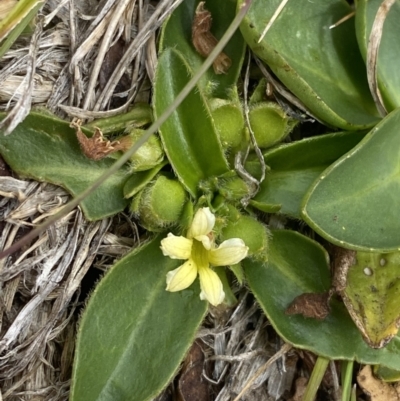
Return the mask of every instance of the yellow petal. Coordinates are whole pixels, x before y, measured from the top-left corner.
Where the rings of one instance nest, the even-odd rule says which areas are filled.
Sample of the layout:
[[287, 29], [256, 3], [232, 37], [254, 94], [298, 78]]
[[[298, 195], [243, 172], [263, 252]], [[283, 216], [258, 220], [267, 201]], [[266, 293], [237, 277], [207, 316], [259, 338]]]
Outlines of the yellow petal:
[[193, 260], [189, 259], [189, 260], [176, 269], [173, 270], [167, 273], [166, 279], [167, 285], [166, 290], [172, 292], [180, 291], [189, 287], [194, 281], [197, 275], [197, 267]]
[[212, 304], [212, 305], [216, 306], [222, 303], [225, 297], [225, 294], [223, 290], [223, 286], [221, 281], [218, 276], [211, 268], [207, 267], [199, 267], [198, 272], [199, 270], [201, 292], [200, 297], [202, 300], [206, 300]]
[[176, 236], [169, 232], [168, 236], [161, 241], [161, 249], [164, 256], [168, 256], [173, 259], [182, 259], [184, 260], [189, 258], [191, 254], [192, 244], [193, 240], [180, 236]]
[[249, 247], [247, 247], [242, 239], [237, 238], [233, 238], [223, 242], [218, 248], [210, 250], [208, 256], [209, 261], [211, 265], [216, 266], [225, 266], [239, 263], [242, 260], [247, 256]]
[[215, 222], [215, 215], [211, 212], [209, 208], [201, 208], [197, 211], [195, 215], [191, 226], [188, 233], [188, 238], [195, 238], [202, 242], [201, 237], [209, 234], [212, 230], [214, 226]]

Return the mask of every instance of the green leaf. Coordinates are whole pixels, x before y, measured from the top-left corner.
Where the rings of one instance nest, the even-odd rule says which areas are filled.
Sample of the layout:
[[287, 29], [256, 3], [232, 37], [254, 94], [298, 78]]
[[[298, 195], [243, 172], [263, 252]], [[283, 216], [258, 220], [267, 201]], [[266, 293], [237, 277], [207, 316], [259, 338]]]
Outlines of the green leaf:
[[258, 43], [262, 32], [282, 0], [254, 0], [248, 13], [241, 25], [241, 30], [246, 41], [253, 51], [266, 62], [277, 76], [318, 118], [333, 126], [348, 130], [364, 129], [375, 124], [379, 118], [371, 95], [369, 91], [364, 64], [357, 45], [353, 20], [348, 20], [332, 30], [329, 26], [351, 12], [351, 8], [346, 2], [339, 0], [327, 0], [314, 2], [293, 0], [288, 2], [262, 41]]
[[13, 8], [9, 14], [2, 20], [0, 22], [0, 59], [18, 38], [26, 27], [35, 16], [38, 11], [44, 4], [44, 0], [20, 0]]
[[[384, 23], [382, 36], [378, 54], [377, 69], [379, 87], [385, 102], [386, 106], [390, 111], [400, 106], [400, 71], [398, 67], [400, 60], [400, 43], [398, 39], [400, 32], [399, 22], [400, 18], [400, 3], [395, 2], [391, 8]], [[368, 42], [374, 20], [379, 7], [382, 3], [382, 0], [358, 0], [356, 11], [356, 30], [359, 47], [364, 58], [366, 60]]]
[[[113, 159], [106, 159], [99, 161], [92, 161], [85, 157], [81, 151], [74, 130], [70, 128], [68, 123], [49, 115], [32, 112], [22, 123], [18, 125], [11, 135], [5, 136], [0, 134], [0, 153], [13, 170], [21, 176], [52, 183], [63, 187], [73, 195], [78, 195], [87, 188], [113, 164]], [[129, 175], [129, 167], [124, 167], [107, 180], [81, 203], [82, 208], [88, 220], [97, 220], [115, 214], [123, 210], [128, 203], [123, 196], [123, 186]], [[5, 118], [3, 113], [0, 118]]]
[[399, 276], [400, 266], [400, 252], [386, 254], [358, 252], [355, 265], [351, 266], [348, 272], [346, 287], [342, 295], [347, 308], [350, 314], [362, 333], [368, 344], [375, 348], [380, 348], [389, 342], [398, 332], [398, 323], [400, 319], [399, 302], [400, 304], [400, 280]]
[[127, 180], [124, 186], [123, 190], [125, 198], [129, 198], [134, 196], [144, 188], [148, 184], [152, 181], [157, 174], [168, 162], [165, 161], [160, 164], [152, 169], [135, 173]]
[[387, 347], [379, 350], [372, 349], [364, 342], [360, 333], [352, 321], [343, 304], [334, 299], [331, 303], [332, 311], [325, 320], [318, 320], [297, 315], [286, 315], [285, 310], [298, 295], [305, 293], [315, 292], [319, 293], [326, 292], [330, 286], [330, 277], [327, 253], [319, 244], [296, 232], [284, 230], [275, 230], [270, 243], [268, 264], [264, 264], [246, 259], [243, 264], [248, 284], [274, 328], [283, 339], [298, 348], [306, 349], [331, 359], [355, 360], [361, 363], [370, 364], [381, 364], [393, 368], [400, 366], [400, 338], [396, 337], [391, 341]]
[[271, 168], [261, 186], [259, 191], [250, 203], [254, 207], [260, 210], [267, 205], [281, 205], [281, 213], [297, 218], [301, 218], [300, 210], [301, 202], [305, 194], [312, 184], [325, 169], [345, 153], [352, 149], [364, 136], [365, 132], [341, 132], [306, 139], [282, 145], [264, 153], [265, 162]]
[[329, 241], [343, 247], [358, 250], [389, 252], [397, 250], [400, 246], [400, 220], [397, 215], [400, 207], [400, 168], [398, 151], [400, 146], [400, 137], [398, 131], [400, 124], [400, 108], [390, 114], [369, 133], [354, 149], [342, 157], [322, 174], [309, 190], [305, 197], [302, 208], [302, 214], [304, 219], [312, 228]]
[[[192, 23], [196, 7], [200, 0], [185, 0], [171, 15], [166, 23], [163, 27], [160, 42], [160, 51], [169, 48], [173, 48], [181, 52], [192, 70], [195, 71], [200, 67], [205, 59], [197, 53], [192, 43]], [[211, 97], [226, 99], [230, 98], [232, 93], [228, 90], [235, 87], [240, 71], [244, 56], [245, 44], [242, 36], [238, 30], [233, 36], [225, 48], [224, 51], [233, 62], [226, 74], [215, 74], [212, 67], [205, 73], [198, 84], [202, 91]], [[205, 8], [212, 13], [212, 24], [211, 31], [218, 40], [228, 28], [236, 13], [236, 0], [227, 0], [219, 1], [206, 1]]]
[[[212, 120], [209, 109], [199, 89], [192, 91], [161, 127], [160, 134], [165, 151], [176, 174], [183, 184], [193, 197], [198, 196], [198, 185], [201, 180], [220, 175], [229, 171], [228, 165], [226, 160]], [[155, 115], [159, 116], [168, 107], [190, 79], [191, 73], [181, 54], [171, 49], [166, 49], [159, 58], [154, 87], [154, 105]]]
[[184, 356], [194, 339], [195, 334], [207, 310], [207, 303], [199, 299], [200, 288], [197, 284], [184, 291], [172, 293], [165, 290], [167, 272], [177, 267], [182, 261], [173, 260], [162, 255], [160, 248], [160, 236], [155, 239], [127, 255], [115, 265], [111, 269], [96, 288], [82, 317], [78, 337], [73, 373], [71, 395], [70, 401], [145, 401], [157, 395], [169, 382], [177, 371]]

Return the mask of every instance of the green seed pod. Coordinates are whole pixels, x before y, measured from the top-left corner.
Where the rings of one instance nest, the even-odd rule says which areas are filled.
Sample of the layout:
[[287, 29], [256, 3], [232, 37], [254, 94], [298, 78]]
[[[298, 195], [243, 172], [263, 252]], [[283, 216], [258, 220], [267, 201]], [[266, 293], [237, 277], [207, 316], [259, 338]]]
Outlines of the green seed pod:
[[242, 216], [235, 222], [230, 221], [223, 229], [221, 235], [221, 240], [226, 240], [232, 238], [241, 238], [249, 248], [249, 256], [266, 263], [268, 259], [268, 240], [269, 242], [268, 234], [269, 232], [266, 226], [249, 216], [240, 215]]
[[222, 144], [224, 148], [235, 147], [239, 146], [244, 138], [243, 127], [244, 129], [244, 120], [241, 108], [239, 104], [225, 100], [215, 98], [210, 101], [211, 114]]
[[140, 194], [140, 199], [138, 203], [135, 196], [131, 209], [135, 209], [140, 218], [140, 224], [150, 231], [162, 231], [168, 226], [178, 223], [184, 207], [187, 197], [186, 192], [178, 180], [169, 178], [163, 175], [159, 175], [157, 179], [146, 187]]
[[[137, 172], [151, 169], [155, 167], [161, 163], [164, 157], [164, 152], [160, 140], [156, 135], [152, 135], [146, 143], [144, 143], [130, 159], [133, 171]], [[130, 142], [130, 146], [128, 148], [134, 145], [137, 140], [142, 136], [145, 131], [140, 129], [134, 129], [127, 135], [125, 135], [119, 139], [123, 138], [124, 143]]]
[[249, 113], [250, 124], [255, 136], [257, 143], [260, 148], [267, 148], [281, 141], [291, 132], [298, 122], [298, 121], [287, 116], [283, 109], [277, 104], [273, 102], [262, 102], [253, 106]]

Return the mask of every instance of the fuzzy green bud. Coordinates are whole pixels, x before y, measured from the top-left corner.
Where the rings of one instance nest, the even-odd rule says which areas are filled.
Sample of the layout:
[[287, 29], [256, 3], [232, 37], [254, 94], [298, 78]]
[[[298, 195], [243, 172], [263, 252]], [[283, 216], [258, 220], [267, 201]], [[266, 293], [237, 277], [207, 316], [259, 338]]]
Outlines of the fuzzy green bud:
[[231, 221], [222, 229], [221, 238], [223, 241], [232, 238], [241, 238], [249, 248], [249, 256], [266, 263], [268, 259], [268, 244], [269, 240], [268, 235], [268, 230], [266, 226], [249, 216], [241, 215], [239, 219], [235, 221]]
[[178, 223], [186, 202], [187, 198], [186, 192], [178, 180], [169, 178], [161, 174], [155, 181], [147, 186], [142, 192], [138, 194], [140, 197], [139, 202], [135, 197], [132, 203], [131, 209], [135, 211], [139, 216], [141, 225], [150, 231], [161, 231], [171, 225]]
[[243, 130], [244, 126], [244, 119], [240, 105], [236, 103], [221, 99], [212, 99], [210, 103], [212, 117], [220, 137], [221, 142], [224, 148], [235, 147], [239, 146], [244, 138], [244, 134]]
[[[130, 160], [133, 171], [137, 172], [151, 169], [161, 163], [164, 157], [164, 152], [160, 140], [156, 135], [152, 135], [132, 156]], [[133, 129], [129, 134], [117, 139], [118, 140], [122, 140], [126, 143], [128, 143], [132, 146], [141, 138], [145, 131], [140, 129]]]
[[298, 122], [298, 121], [287, 116], [283, 109], [276, 103], [271, 102], [263, 102], [257, 104], [250, 109], [249, 116], [250, 124], [255, 136], [257, 144], [261, 148], [267, 148], [283, 140], [293, 129]]

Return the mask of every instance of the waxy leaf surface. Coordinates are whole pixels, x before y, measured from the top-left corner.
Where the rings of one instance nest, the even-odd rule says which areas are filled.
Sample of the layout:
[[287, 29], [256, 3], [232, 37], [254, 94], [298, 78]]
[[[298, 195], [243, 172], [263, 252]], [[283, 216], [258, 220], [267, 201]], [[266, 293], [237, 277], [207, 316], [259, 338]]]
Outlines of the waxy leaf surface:
[[[99, 161], [93, 161], [84, 156], [77, 141], [74, 129], [70, 128], [68, 123], [49, 115], [33, 112], [9, 135], [5, 136], [0, 133], [0, 153], [13, 170], [23, 177], [33, 178], [39, 181], [46, 181], [63, 187], [73, 195], [77, 195], [84, 191], [112, 165], [115, 160], [107, 159]], [[87, 219], [92, 220], [98, 220], [117, 213], [121, 211], [126, 207], [127, 203], [123, 196], [123, 185], [130, 175], [127, 165], [114, 174], [80, 203]]]
[[364, 137], [365, 133], [361, 132], [342, 132], [304, 139], [277, 147], [264, 153], [265, 162], [270, 168], [265, 179], [262, 183], [259, 191], [250, 204], [259, 209], [264, 205], [281, 205], [280, 212], [296, 218], [301, 218], [301, 203], [305, 194], [312, 184], [326, 168], [351, 149]]
[[242, 262], [249, 286], [272, 325], [283, 339], [298, 348], [309, 350], [317, 354], [333, 359], [355, 360], [367, 364], [381, 364], [393, 368], [400, 366], [400, 339], [396, 336], [387, 347], [379, 350], [372, 349], [366, 344], [357, 328], [351, 319], [344, 305], [334, 298], [331, 303], [332, 310], [325, 320], [318, 320], [297, 315], [286, 315], [285, 311], [295, 298], [304, 293], [322, 293], [328, 291], [330, 284], [330, 276], [327, 253], [319, 244], [296, 232], [284, 230], [273, 230], [269, 251], [269, 260], [267, 264], [248, 260]]
[[[400, 2], [394, 2], [384, 22], [382, 36], [379, 48], [377, 64], [377, 70], [379, 87], [385, 102], [386, 107], [390, 111], [400, 106], [400, 43], [399, 39], [400, 31]], [[361, 52], [365, 61], [366, 59], [368, 42], [376, 14], [383, 0], [358, 0], [356, 11], [356, 28], [357, 38]]]
[[248, 13], [241, 25], [241, 30], [246, 41], [251, 48], [261, 59], [265, 61], [277, 76], [318, 118], [330, 125], [348, 130], [362, 129], [374, 125], [379, 117], [370, 93], [366, 77], [365, 66], [358, 48], [355, 33], [354, 20], [348, 20], [332, 30], [329, 27], [351, 12], [350, 6], [342, 0], [323, 0], [315, 2], [294, 0], [288, 2], [262, 41], [258, 43], [262, 32], [282, 0], [254, 0]]
[[400, 221], [399, 217], [400, 203], [400, 158], [399, 154], [400, 142], [399, 130], [400, 122], [400, 108], [390, 114], [375, 127], [356, 147], [341, 158], [324, 172], [309, 190], [305, 197], [302, 209], [303, 218], [317, 232], [331, 242], [343, 247], [358, 250], [391, 252], [400, 248]]
[[[160, 134], [167, 156], [176, 174], [191, 195], [195, 197], [198, 195], [198, 185], [201, 180], [220, 175], [229, 171], [228, 166], [207, 105], [204, 98], [197, 87], [191, 92], [161, 127]], [[191, 77], [192, 72], [180, 53], [171, 49], [166, 49], [159, 57], [154, 88], [154, 96], [153, 100], [156, 117], [161, 115], [164, 110], [169, 106], [187, 83]]]
[[70, 401], [145, 401], [157, 395], [172, 379], [192, 342], [207, 309], [207, 303], [199, 299], [200, 288], [196, 283], [187, 290], [171, 293], [166, 291], [166, 273], [183, 262], [163, 256], [160, 247], [161, 236], [155, 239], [130, 253], [113, 266], [96, 288], [89, 301], [80, 324], [73, 373], [71, 395]]

